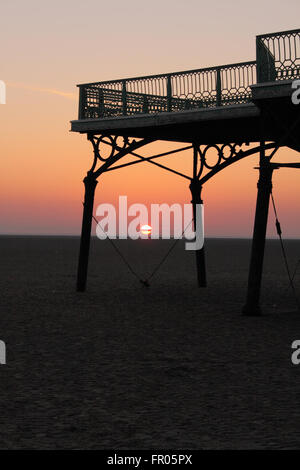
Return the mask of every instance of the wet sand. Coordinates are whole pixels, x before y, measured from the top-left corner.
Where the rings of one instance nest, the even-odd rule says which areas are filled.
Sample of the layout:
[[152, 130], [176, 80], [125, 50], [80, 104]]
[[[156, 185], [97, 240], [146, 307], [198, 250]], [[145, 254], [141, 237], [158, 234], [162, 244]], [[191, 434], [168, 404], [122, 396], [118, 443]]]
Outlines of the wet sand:
[[[255, 449], [300, 448], [300, 366], [291, 364], [291, 342], [300, 338], [300, 317], [290, 292], [278, 241], [267, 241], [262, 297], [263, 317], [244, 317], [240, 313], [245, 299], [250, 249], [250, 240], [208, 240], [206, 247], [209, 288], [198, 290], [195, 280], [194, 253], [185, 251], [181, 240], [153, 280], [149, 289], [143, 287], [131, 274], [107, 241], [92, 240], [87, 293], [75, 293], [75, 282], [79, 239], [70, 237], [0, 237], [1, 272], [0, 337], [7, 345], [7, 365], [0, 365], [0, 404], [1, 410], [0, 449]], [[118, 245], [139, 273], [151, 272], [170, 246], [170, 241], [118, 241]], [[300, 257], [300, 241], [287, 241], [286, 246], [292, 271]], [[295, 278], [296, 289], [300, 296], [300, 269]]]

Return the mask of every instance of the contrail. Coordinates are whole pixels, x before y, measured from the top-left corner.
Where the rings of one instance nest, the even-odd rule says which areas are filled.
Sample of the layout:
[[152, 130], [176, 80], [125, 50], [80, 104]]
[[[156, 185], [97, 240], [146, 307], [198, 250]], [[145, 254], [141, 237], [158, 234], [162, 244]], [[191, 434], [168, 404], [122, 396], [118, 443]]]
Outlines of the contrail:
[[36, 87], [20, 83], [16, 83], [8, 82], [7, 85], [9, 87], [19, 88], [28, 90], [33, 91], [52, 94], [61, 96], [68, 99], [74, 100], [78, 99], [75, 93], [71, 93], [65, 92], [59, 90], [48, 88], [44, 88]]

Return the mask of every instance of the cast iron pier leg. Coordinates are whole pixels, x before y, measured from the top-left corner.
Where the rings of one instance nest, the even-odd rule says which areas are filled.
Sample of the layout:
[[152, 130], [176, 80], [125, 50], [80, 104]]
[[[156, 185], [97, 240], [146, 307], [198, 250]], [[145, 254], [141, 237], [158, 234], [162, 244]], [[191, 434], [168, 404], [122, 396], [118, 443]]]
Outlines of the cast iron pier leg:
[[260, 170], [259, 168], [260, 174], [257, 186], [258, 188], [256, 209], [252, 245], [248, 283], [247, 298], [246, 303], [243, 309], [243, 314], [253, 316], [261, 314], [260, 303], [259, 305], [262, 278], [264, 254], [269, 205], [270, 196], [272, 189], [272, 177], [273, 169], [269, 162], [263, 162], [261, 158]]
[[[207, 285], [206, 275], [205, 254], [204, 246], [199, 250], [195, 250], [196, 258], [197, 277], [198, 283], [198, 287], [206, 287]], [[196, 205], [203, 203], [201, 196], [202, 187], [198, 179], [195, 178], [191, 180], [190, 188], [192, 196], [193, 211], [194, 223], [194, 231], [196, 231]]]
[[86, 288], [87, 275], [90, 243], [92, 220], [94, 199], [94, 195], [97, 182], [93, 175], [89, 174], [84, 178], [85, 191], [84, 206], [83, 213], [82, 226], [79, 258], [77, 278], [77, 291], [83, 292]]

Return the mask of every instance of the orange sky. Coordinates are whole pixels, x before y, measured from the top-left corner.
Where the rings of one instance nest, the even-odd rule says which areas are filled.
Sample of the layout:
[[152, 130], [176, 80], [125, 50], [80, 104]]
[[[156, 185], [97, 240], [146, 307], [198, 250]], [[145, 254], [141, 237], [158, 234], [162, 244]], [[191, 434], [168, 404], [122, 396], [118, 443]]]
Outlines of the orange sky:
[[[83, 3], [67, 1], [54, 1], [50, 3], [30, 1], [4, 1], [1, 5], [0, 29], [1, 51], [0, 79], [7, 84], [7, 105], [0, 105], [0, 144], [1, 166], [0, 203], [0, 234], [80, 234], [83, 188], [82, 180], [90, 165], [92, 154], [91, 146], [84, 136], [71, 133], [69, 121], [77, 117], [77, 83], [189, 69], [255, 59], [255, 34], [296, 28], [300, 12], [299, 1], [289, 1], [289, 9], [280, 1], [259, 1], [245, 2], [204, 2], [192, 0], [185, 3], [174, 1], [116, 1], [109, 5], [103, 2], [87, 0]], [[257, 157], [251, 157], [230, 167], [207, 183], [203, 195], [205, 203], [205, 228], [207, 236], [251, 236], [255, 204], [257, 173]], [[96, 204], [103, 202], [115, 203], [119, 194], [128, 196], [130, 203], [190, 202], [188, 182], [145, 163], [105, 174], [97, 186]], [[274, 173], [274, 191], [284, 236], [299, 237], [300, 229], [299, 219], [300, 171], [284, 169]], [[190, 153], [165, 159], [185, 171], [189, 171], [192, 157]], [[297, 161], [299, 154], [287, 149], [280, 149], [276, 161]], [[156, 143], [146, 152], [155, 153], [169, 149], [173, 144]], [[269, 235], [274, 235], [273, 215], [271, 211]]]

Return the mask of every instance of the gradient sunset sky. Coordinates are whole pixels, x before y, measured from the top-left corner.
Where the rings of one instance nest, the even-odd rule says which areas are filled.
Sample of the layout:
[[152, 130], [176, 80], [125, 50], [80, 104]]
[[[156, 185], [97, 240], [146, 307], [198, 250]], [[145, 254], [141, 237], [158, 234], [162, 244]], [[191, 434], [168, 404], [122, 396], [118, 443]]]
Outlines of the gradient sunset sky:
[[[0, 202], [0, 234], [79, 234], [81, 227], [83, 188], [82, 180], [91, 164], [92, 148], [84, 136], [69, 132], [71, 119], [77, 119], [78, 95], [76, 84], [191, 69], [255, 59], [255, 35], [298, 28], [300, 24], [300, 0], [205, 1], [135, 0], [107, 2], [96, 0], [72, 1], [2, 0], [0, 14], [1, 65], [0, 78], [7, 84], [7, 105], [0, 105], [0, 145], [1, 167]], [[256, 155], [233, 165], [209, 181], [204, 190], [206, 236], [235, 236], [250, 237], [252, 232], [258, 172], [254, 168], [257, 163]], [[99, 181], [96, 192], [95, 207], [102, 202], [116, 203], [119, 195], [128, 195], [129, 203], [188, 203], [190, 198], [187, 181], [147, 164], [139, 165], [107, 173]], [[284, 236], [298, 238], [300, 234], [300, 171], [283, 169], [274, 173], [274, 191]], [[186, 172], [190, 171], [191, 154], [173, 157], [172, 164]], [[299, 153], [285, 148], [278, 152], [275, 161], [299, 161]], [[155, 143], [144, 152], [148, 155], [172, 148], [172, 144]], [[274, 236], [273, 215], [270, 210], [269, 236]], [[169, 157], [162, 162], [172, 162]]]

